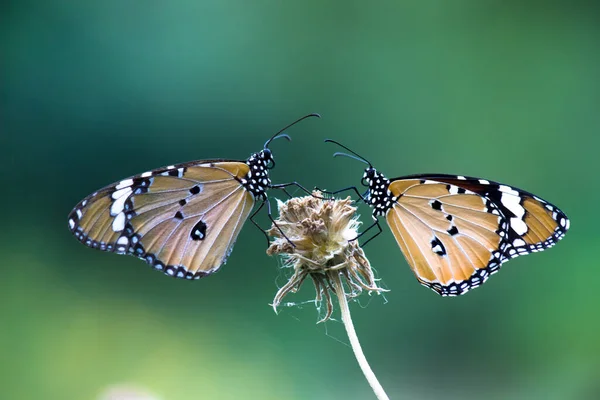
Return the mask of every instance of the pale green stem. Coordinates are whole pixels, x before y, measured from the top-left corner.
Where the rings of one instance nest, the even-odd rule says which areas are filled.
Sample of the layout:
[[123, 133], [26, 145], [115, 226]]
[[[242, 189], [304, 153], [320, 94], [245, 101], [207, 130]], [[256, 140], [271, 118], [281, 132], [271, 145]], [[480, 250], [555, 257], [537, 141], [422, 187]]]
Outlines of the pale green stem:
[[342, 320], [349, 338], [352, 349], [365, 377], [369, 383], [376, 396], [380, 400], [389, 400], [389, 398], [373, 372], [363, 352], [353, 324], [345, 292], [339, 274], [331, 274], [332, 279], [331, 279], [337, 295], [341, 311]]

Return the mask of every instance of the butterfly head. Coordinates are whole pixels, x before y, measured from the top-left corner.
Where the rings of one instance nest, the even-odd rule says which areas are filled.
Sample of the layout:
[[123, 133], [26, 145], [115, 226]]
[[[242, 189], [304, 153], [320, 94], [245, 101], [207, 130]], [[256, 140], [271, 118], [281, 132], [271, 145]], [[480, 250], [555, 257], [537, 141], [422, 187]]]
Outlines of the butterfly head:
[[378, 172], [369, 161], [352, 150], [338, 142], [327, 138], [325, 142], [333, 143], [347, 150], [351, 154], [339, 152], [334, 153], [334, 157], [341, 156], [348, 157], [356, 160], [368, 165], [364, 173], [361, 181], [362, 185], [368, 187], [367, 193], [363, 197], [368, 197], [368, 203], [373, 209], [373, 215], [376, 216], [384, 215], [393, 205], [396, 199], [389, 190], [390, 180], [386, 178], [383, 174]]
[[371, 185], [375, 180], [378, 175], [377, 171], [374, 167], [370, 166], [366, 168], [361, 181], [361, 184], [370, 188]]
[[271, 150], [267, 148], [264, 148], [263, 150], [256, 154], [257, 158], [263, 161], [266, 169], [272, 169], [275, 165], [273, 155]]
[[253, 154], [245, 161], [249, 168], [248, 172], [244, 177], [240, 179], [241, 184], [256, 198], [260, 200], [266, 200], [266, 190], [271, 187], [271, 180], [267, 171], [275, 167], [275, 163], [272, 152], [269, 147], [272, 141], [279, 138], [284, 138], [289, 141], [291, 140], [290, 136], [282, 132], [288, 128], [304, 119], [311, 117], [321, 117], [317, 114], [309, 114], [299, 119], [278, 132], [265, 142], [263, 150]]

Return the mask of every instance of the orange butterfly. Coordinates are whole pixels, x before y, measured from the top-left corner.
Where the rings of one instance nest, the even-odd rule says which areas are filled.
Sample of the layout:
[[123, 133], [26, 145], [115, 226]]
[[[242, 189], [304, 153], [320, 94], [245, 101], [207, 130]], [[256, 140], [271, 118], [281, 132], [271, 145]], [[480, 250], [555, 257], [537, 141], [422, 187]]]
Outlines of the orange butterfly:
[[354, 186], [331, 194], [351, 189], [373, 208], [374, 223], [361, 234], [376, 226], [380, 231], [369, 240], [382, 232], [377, 217], [384, 216], [398, 244], [419, 282], [443, 296], [457, 296], [481, 285], [507, 261], [517, 256], [547, 249], [563, 238], [569, 227], [569, 221], [566, 215], [554, 205], [528, 192], [500, 183], [472, 177], [442, 174], [421, 174], [389, 179], [375, 169], [370, 162], [339, 143], [328, 139], [353, 154], [335, 153], [334, 156], [347, 156], [367, 164], [361, 183], [369, 189], [362, 196]]
[[[262, 151], [252, 154], [246, 161], [224, 160], [203, 160], [173, 165], [153, 170], [125, 179], [101, 189], [82, 200], [70, 213], [68, 219], [69, 228], [78, 240], [90, 247], [119, 254], [130, 254], [145, 260], [156, 269], [176, 278], [197, 279], [215, 272], [225, 263], [244, 223], [249, 217], [256, 226], [253, 217], [267, 203], [271, 220], [270, 206], [265, 191], [270, 188], [282, 189], [294, 185], [306, 190], [296, 182], [272, 185], [268, 172], [275, 164], [269, 145], [275, 138], [291, 139], [282, 131], [302, 120], [319, 114], [310, 114], [294, 122], [271, 137], [265, 144]], [[257, 200], [261, 202], [260, 207], [250, 216], [251, 211]]]

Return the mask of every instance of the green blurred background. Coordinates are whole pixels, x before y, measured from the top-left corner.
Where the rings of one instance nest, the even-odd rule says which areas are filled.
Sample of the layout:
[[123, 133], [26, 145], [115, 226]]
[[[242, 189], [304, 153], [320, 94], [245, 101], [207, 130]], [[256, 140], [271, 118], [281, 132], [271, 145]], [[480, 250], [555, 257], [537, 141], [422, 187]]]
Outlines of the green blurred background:
[[[277, 166], [271, 176], [276, 183], [292, 180], [333, 189], [359, 183], [363, 165], [348, 159], [333, 159], [334, 146], [321, 143], [328, 136], [359, 150], [390, 177], [428, 171], [480, 176], [521, 187], [555, 203], [571, 217], [571, 233], [553, 250], [513, 260], [486, 285], [460, 298], [442, 298], [417, 283], [388, 229], [365, 249], [384, 286], [391, 290], [384, 298], [364, 296], [350, 307], [368, 359], [392, 399], [594, 399], [600, 396], [600, 343], [598, 234], [600, 95], [600, 10], [596, 2], [446, 1], [197, 1], [24, 1], [3, 2], [0, 16], [2, 208], [1, 372], [1, 399], [96, 399], [112, 384], [143, 388], [161, 399], [363, 399], [374, 398], [355, 361], [339, 320], [316, 326], [320, 313], [308, 302], [315, 294], [309, 285], [288, 300], [301, 304], [275, 314], [268, 305], [286, 277], [278, 261], [265, 255], [264, 237], [248, 223], [228, 263], [218, 274], [193, 283], [164, 277], [137, 259], [95, 251], [79, 244], [67, 230], [67, 214], [80, 199], [108, 183], [151, 168], [197, 159], [218, 157], [244, 159], [282, 126], [307, 113], [320, 112], [324, 118], [305, 121], [289, 130], [294, 142], [273, 142]], [[361, 206], [364, 223], [370, 221], [369, 210]]]

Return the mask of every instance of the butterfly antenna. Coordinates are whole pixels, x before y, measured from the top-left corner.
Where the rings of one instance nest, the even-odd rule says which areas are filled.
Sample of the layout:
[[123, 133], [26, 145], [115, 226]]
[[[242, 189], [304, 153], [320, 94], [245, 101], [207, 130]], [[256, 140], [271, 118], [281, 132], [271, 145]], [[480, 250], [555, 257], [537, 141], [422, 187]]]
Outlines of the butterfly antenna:
[[351, 153], [351, 154], [344, 153], [338, 152], [334, 153], [333, 157], [342, 156], [343, 156], [351, 158], [357, 160], [366, 164], [370, 166], [369, 167], [373, 168], [373, 165], [367, 160], [363, 157], [358, 154], [347, 147], [338, 142], [331, 139], [325, 139], [325, 142], [328, 142], [333, 143], [343, 148]]
[[312, 117], [316, 117], [320, 118], [320, 115], [316, 113], [311, 113], [300, 118], [285, 127], [272, 136], [270, 139], [265, 142], [264, 148], [268, 148], [269, 144], [274, 140], [283, 137], [290, 141], [291, 139], [288, 134], [283, 134], [282, 132], [301, 121], [308, 118]]
[[341, 152], [337, 152], [333, 154], [333, 157], [344, 156], [358, 161], [369, 165], [369, 163], [362, 159], [354, 155], [349, 154]]

